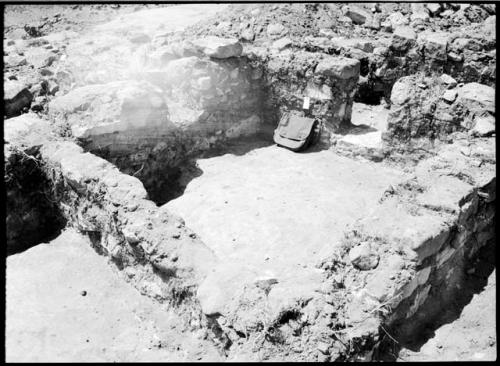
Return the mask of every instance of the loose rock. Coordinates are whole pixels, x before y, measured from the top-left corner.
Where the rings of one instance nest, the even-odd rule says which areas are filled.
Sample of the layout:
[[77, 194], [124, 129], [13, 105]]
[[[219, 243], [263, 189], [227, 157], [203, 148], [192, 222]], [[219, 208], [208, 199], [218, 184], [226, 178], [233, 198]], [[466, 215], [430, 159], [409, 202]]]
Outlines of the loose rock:
[[194, 40], [193, 44], [200, 49], [201, 49], [204, 54], [210, 57], [222, 59], [233, 57], [239, 57], [242, 53], [243, 48], [237, 39], [215, 37], [213, 36], [209, 36], [202, 39]]
[[349, 258], [352, 264], [357, 268], [361, 270], [368, 270], [376, 268], [378, 264], [379, 260], [379, 255], [373, 251], [369, 243], [364, 242], [357, 246], [356, 246], [349, 251]]

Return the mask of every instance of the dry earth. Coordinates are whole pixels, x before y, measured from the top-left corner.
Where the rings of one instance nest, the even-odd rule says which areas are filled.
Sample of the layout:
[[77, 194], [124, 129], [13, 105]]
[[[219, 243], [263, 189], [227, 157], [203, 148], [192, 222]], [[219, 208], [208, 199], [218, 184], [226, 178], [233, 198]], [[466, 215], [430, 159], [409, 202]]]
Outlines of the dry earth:
[[481, 293], [474, 296], [471, 302], [465, 307], [457, 320], [443, 326], [436, 331], [434, 337], [430, 339], [427, 343], [423, 345], [419, 352], [413, 352], [406, 350], [400, 354], [401, 361], [414, 361], [418, 362], [427, 361], [495, 361], [497, 358], [496, 314], [496, 272], [494, 271], [489, 277], [487, 285]]
[[175, 315], [149, 298], [142, 295], [114, 272], [105, 259], [97, 255], [91, 247], [89, 240], [73, 230], [69, 229], [49, 243], [43, 243], [20, 254], [10, 256], [7, 260], [6, 299], [6, 362], [154, 362], [217, 361], [222, 358], [211, 343], [192, 333], [182, 331], [183, 326]]

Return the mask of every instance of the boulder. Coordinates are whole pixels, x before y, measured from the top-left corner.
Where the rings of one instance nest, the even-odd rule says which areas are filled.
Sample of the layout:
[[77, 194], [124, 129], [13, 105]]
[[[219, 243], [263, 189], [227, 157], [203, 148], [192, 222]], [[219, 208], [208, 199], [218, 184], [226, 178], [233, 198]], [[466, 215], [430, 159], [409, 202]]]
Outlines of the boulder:
[[357, 6], [353, 5], [350, 5], [346, 8], [345, 15], [346, 16], [351, 19], [354, 24], [361, 25], [372, 21], [372, 14], [369, 12]]
[[24, 84], [15, 80], [8, 80], [4, 82], [4, 108], [5, 106], [4, 115], [8, 118], [21, 114], [25, 108], [29, 108], [31, 103], [33, 99], [33, 95]]
[[442, 99], [450, 103], [453, 103], [456, 99], [458, 94], [456, 90], [446, 90], [444, 94], [442, 95]]
[[447, 61], [447, 49], [449, 37], [449, 33], [441, 32], [432, 32], [424, 31], [418, 35], [418, 42], [424, 46], [424, 50], [426, 58], [442, 61]]
[[282, 24], [278, 23], [274, 23], [267, 26], [267, 35], [272, 39], [276, 39], [280, 38], [287, 33], [287, 30]]
[[185, 40], [187, 41], [174, 42], [168, 45], [161, 46], [148, 56], [154, 68], [162, 68], [166, 66], [170, 61], [175, 60], [181, 58], [185, 58], [193, 56], [197, 56], [199, 57], [203, 55], [202, 51], [196, 46], [192, 42]]
[[415, 44], [417, 38], [417, 34], [411, 27], [407, 26], [401, 26], [394, 29], [391, 45], [392, 48], [397, 51], [406, 51], [410, 48]]
[[191, 86], [192, 81], [196, 85], [206, 85], [206, 82], [201, 82], [199, 77], [206, 76], [210, 76], [213, 78], [223, 75], [227, 72], [214, 61], [205, 61], [193, 56], [191, 57], [181, 58], [170, 62], [165, 69], [162, 78], [163, 87], [170, 90], [188, 90]]
[[169, 62], [180, 57], [174, 52], [172, 45], [168, 45], [166, 46], [162, 46], [155, 50], [149, 57], [150, 62], [151, 62], [153, 67], [157, 68], [161, 68]]
[[222, 21], [224, 22], [220, 22], [216, 27], [217, 30], [221, 32], [226, 33], [230, 31], [232, 27], [232, 23], [227, 21]]
[[480, 7], [487, 11], [490, 14], [496, 14], [496, 5], [494, 4], [481, 4]]
[[282, 50], [292, 45], [292, 42], [290, 38], [286, 37], [285, 37], [276, 41], [272, 44], [272, 48], [274, 48], [278, 50]]
[[438, 3], [429, 3], [425, 4], [426, 7], [432, 16], [436, 16], [437, 15], [441, 12], [442, 8], [440, 4]]
[[195, 56], [202, 56], [203, 54], [199, 47], [194, 44], [191, 41], [187, 40], [183, 40], [185, 41], [175, 42], [169, 45], [171, 48], [171, 52], [178, 58], [188, 57]]
[[255, 37], [255, 33], [250, 29], [245, 29], [241, 31], [240, 36], [241, 39], [246, 41], [251, 42], [253, 41]]
[[360, 63], [358, 60], [347, 58], [341, 57], [337, 57], [329, 56], [331, 57], [326, 57], [319, 62], [315, 70], [315, 73], [340, 79], [344, 79], [355, 78], [359, 77], [360, 67]]
[[126, 81], [92, 85], [77, 88], [62, 96], [58, 96], [51, 100], [48, 106], [49, 117], [56, 122], [67, 124], [75, 137], [87, 138], [94, 135], [146, 128], [157, 128], [167, 124], [167, 108], [161, 94], [148, 83]]
[[470, 38], [465, 38], [461, 37], [453, 40], [451, 46], [453, 50], [458, 52], [462, 52], [465, 50], [480, 51], [482, 50], [482, 46], [477, 40]]
[[50, 50], [40, 48], [31, 49], [26, 52], [26, 58], [28, 63], [33, 65], [36, 69], [51, 66], [53, 62], [57, 60], [57, 56]]
[[411, 86], [411, 82], [406, 78], [401, 78], [394, 84], [391, 93], [391, 103], [395, 105], [402, 105], [410, 100], [413, 93]]
[[484, 137], [491, 136], [494, 132], [495, 134], [495, 119], [493, 116], [489, 115], [487, 116], [477, 117], [474, 121], [474, 126], [471, 130], [472, 134], [480, 137]]
[[495, 112], [495, 89], [489, 86], [474, 82], [466, 84], [461, 88], [459, 89], [458, 94], [460, 102], [466, 107], [474, 114], [481, 115], [487, 112], [494, 114]]
[[389, 15], [386, 20], [390, 25], [392, 29], [396, 29], [397, 27], [407, 25], [409, 24], [409, 20], [408, 16], [406, 16], [399, 12], [396, 12]]
[[42, 96], [37, 96], [39, 97], [35, 97], [31, 105], [31, 110], [35, 112], [39, 112], [43, 111], [46, 99], [46, 98]]
[[404, 269], [405, 263], [402, 256], [401, 256], [397, 254], [391, 254], [387, 259], [387, 267], [392, 270], [399, 271], [403, 269]]
[[449, 61], [458, 62], [462, 62], [463, 60], [463, 56], [454, 52], [449, 52], [447, 55], [448, 62]]
[[410, 17], [411, 21], [428, 21], [430, 18], [429, 14], [429, 10], [425, 7], [423, 3], [412, 3], [411, 6], [411, 15]]
[[483, 33], [486, 39], [491, 40], [495, 40], [496, 38], [496, 15], [492, 15], [485, 20], [482, 27]]
[[367, 19], [363, 25], [366, 29], [367, 28], [375, 30], [379, 30], [381, 27], [381, 23], [380, 14], [374, 14], [376, 15], [372, 17]]
[[379, 262], [379, 255], [373, 251], [369, 243], [364, 242], [352, 248], [349, 252], [349, 259], [353, 266], [361, 270], [368, 270], [376, 268]]
[[444, 84], [449, 88], [453, 88], [457, 85], [457, 81], [454, 78], [447, 74], [444, 74], [440, 76], [440, 81]]
[[343, 47], [348, 48], [355, 48], [369, 53], [373, 52], [374, 48], [373, 46], [373, 42], [369, 40], [358, 38], [350, 38], [336, 37], [331, 39], [331, 43], [336, 47], [339, 48]]
[[13, 54], [4, 57], [4, 63], [6, 67], [13, 67], [25, 65], [27, 64], [27, 61], [25, 57], [19, 55]]
[[237, 57], [241, 56], [243, 49], [242, 45], [234, 38], [223, 38], [212, 36], [207, 36], [207, 37], [195, 40], [192, 43], [202, 51], [206, 55], [210, 57], [220, 59], [224, 59], [232, 57]]

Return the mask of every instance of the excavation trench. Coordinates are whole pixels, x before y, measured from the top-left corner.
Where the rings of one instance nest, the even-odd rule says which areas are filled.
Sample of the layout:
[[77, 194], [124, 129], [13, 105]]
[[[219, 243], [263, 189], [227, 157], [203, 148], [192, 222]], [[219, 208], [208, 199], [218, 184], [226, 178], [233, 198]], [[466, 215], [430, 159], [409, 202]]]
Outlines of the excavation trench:
[[[85, 120], [89, 114], [79, 116], [76, 108], [75, 120], [85, 132], [78, 137], [80, 147], [70, 142], [46, 143], [41, 150], [12, 156], [9, 184], [12, 242], [8, 247], [14, 252], [38, 243], [56, 234], [67, 221], [90, 236], [96, 251], [109, 257], [143, 293], [181, 309], [193, 328], [204, 326], [211, 329], [223, 348], [236, 349], [243, 339], [256, 341], [260, 335], [271, 354], [289, 339], [295, 340], [310, 335], [313, 343], [330, 343], [331, 359], [391, 358], [398, 352], [392, 339], [398, 340], [398, 347], [417, 348], [439, 325], [456, 317], [474, 292], [480, 291], [482, 274], [476, 282], [467, 280], [467, 276], [486, 268], [483, 252], [492, 249], [495, 181], [463, 199], [471, 208], [461, 211], [446, 236], [447, 240], [416, 266], [408, 279], [398, 284], [411, 288], [406, 297], [385, 313], [369, 311], [370, 325], [354, 321], [359, 301], [364, 301], [356, 287], [367, 278], [352, 266], [348, 258], [337, 258], [343, 247], [346, 228], [358, 221], [376, 216], [388, 187], [394, 187], [409, 177], [402, 169], [345, 158], [327, 149], [318, 148], [298, 154], [274, 145], [272, 137], [279, 115], [284, 112], [300, 111], [304, 95], [308, 93], [316, 99], [312, 113], [325, 119], [326, 133], [335, 132], [351, 118], [357, 74], [346, 77], [317, 75], [313, 78], [295, 77], [290, 81], [290, 71], [282, 68], [292, 60], [279, 62], [260, 73], [244, 59], [219, 62], [198, 60], [194, 57], [181, 59], [182, 66], [190, 70], [209, 70], [210, 77], [220, 83], [207, 90], [183, 89], [182, 96], [197, 108], [205, 108], [194, 119], [179, 121], [175, 119], [194, 110], [170, 108], [152, 102], [154, 95], [146, 93], [133, 100], [125, 98], [116, 116], [121, 121], [118, 127]], [[378, 235], [365, 235], [383, 249], [395, 253], [394, 238], [381, 242]], [[326, 271], [320, 264], [326, 258], [336, 258]], [[22, 216], [14, 203], [19, 196], [23, 197]], [[20, 233], [13, 228], [16, 220], [28, 228]], [[182, 91], [164, 88], [170, 99]], [[297, 54], [293, 60], [298, 63], [310, 56]], [[408, 214], [408, 226], [415, 226], [415, 217]], [[214, 102], [211, 96], [218, 87], [222, 89]], [[394, 210], [384, 218], [393, 223]], [[432, 240], [416, 246], [435, 246]], [[424, 216], [440, 216], [428, 211]], [[316, 338], [328, 334], [328, 340]], [[97, 87], [88, 90], [101, 93]]]
[[[378, 207], [387, 187], [395, 186], [408, 176], [402, 171], [372, 163], [364, 163], [336, 155], [330, 150], [314, 149], [306, 153], [297, 154], [274, 145], [272, 138], [279, 114], [291, 111], [300, 112], [302, 100], [295, 89], [307, 90], [315, 96], [314, 113], [325, 119], [326, 132], [321, 142], [323, 147], [331, 132], [339, 132], [351, 116], [355, 85], [354, 80], [296, 78], [292, 80], [281, 80], [282, 67], [263, 69], [256, 79], [255, 65], [250, 66], [248, 60], [213, 62], [192, 60], [181, 61], [196, 69], [209, 70], [235, 75], [222, 96], [226, 103], [203, 104], [213, 91], [198, 92], [192, 88], [185, 97], [192, 105], [199, 102], [206, 107], [201, 117], [187, 125], [175, 121], [180, 111], [169, 110], [167, 128], [155, 126], [150, 113], [148, 121], [113, 132], [96, 128], [79, 140], [84, 150], [108, 160], [122, 172], [141, 181], [149, 198], [159, 207], [181, 217], [218, 259], [231, 265], [218, 266], [205, 282], [198, 294], [209, 327], [224, 349], [234, 349], [241, 339], [249, 338], [249, 329], [259, 329], [268, 345], [274, 347], [280, 334], [291, 331], [294, 338], [305, 332], [301, 324], [308, 302], [317, 296], [315, 288], [324, 281], [315, 269], [319, 263], [337, 250], [347, 227]], [[414, 276], [420, 281], [423, 273], [428, 277], [387, 313], [372, 313], [382, 327], [354, 337], [351, 349], [346, 350], [341, 341], [332, 341], [340, 359], [391, 359], [397, 356], [398, 347], [417, 349], [436, 328], [457, 316], [479, 287], [470, 285], [466, 275], [472, 262], [478, 268], [484, 267], [476, 252], [491, 248], [492, 202], [485, 203], [475, 195], [479, 202], [467, 228], [470, 232], [466, 240], [452, 228], [449, 233], [451, 250], [436, 252], [416, 267]], [[276, 296], [282, 291], [297, 304], [287, 308], [279, 302], [272, 315], [255, 304], [256, 320], [261, 310], [271, 318], [256, 327], [239, 313], [241, 305], [231, 304], [230, 294], [245, 288], [241, 301], [246, 301], [252, 288], [251, 277], [271, 283], [265, 292], [258, 295], [259, 301]], [[152, 271], [165, 285], [177, 276], [168, 266], [153, 264]], [[128, 119], [141, 118], [142, 102], [123, 107]], [[349, 294], [336, 305], [338, 314], [358, 305], [349, 304], [348, 296], [359, 296], [348, 287]], [[340, 318], [324, 328], [349, 333], [344, 319]], [[133, 249], [127, 251], [146, 264], [148, 256]], [[187, 293], [193, 299], [194, 292], [181, 286], [172, 290], [174, 294]], [[107, 233], [95, 238], [96, 247], [105, 247]], [[203, 298], [219, 292], [218, 299], [209, 301], [211, 307], [208, 311]], [[322, 84], [331, 89], [331, 99], [322, 99]], [[233, 325], [223, 324], [224, 318], [232, 318]], [[351, 273], [352, 281], [356, 283], [360, 274]], [[224, 78], [212, 76], [225, 86]], [[341, 91], [343, 86], [352, 93]], [[295, 314], [289, 318], [281, 314]], [[269, 334], [271, 328], [278, 333]]]
[[[269, 129], [253, 135], [220, 141], [208, 148], [181, 156], [179, 151], [190, 151], [192, 140], [187, 139], [177, 150], [165, 150], [158, 157], [151, 151], [141, 163], [148, 167], [141, 177], [150, 197], [158, 197], [156, 204], [183, 218], [187, 224], [222, 261], [241, 268], [249, 264], [267, 275], [257, 283], [259, 288], [265, 288], [264, 295], [272, 297], [274, 287], [292, 290], [299, 286], [316, 286], [322, 281], [309, 269], [331, 254], [334, 243], [341, 242], [345, 227], [364, 216], [366, 210], [376, 209], [387, 187], [405, 178], [403, 173], [374, 163], [360, 162], [338, 156], [327, 150], [298, 154], [273, 145]], [[412, 293], [382, 318], [379, 334], [362, 336], [348, 355], [342, 354], [338, 359], [359, 359], [369, 354], [376, 359], [395, 359], [400, 348], [418, 349], [438, 327], [455, 319], [474, 294], [479, 292], [494, 267], [495, 180], [461, 200], [463, 209], [447, 234], [447, 239], [439, 251], [423, 260], [416, 269], [417, 286]], [[50, 148], [40, 155], [38, 149], [11, 155], [8, 185], [8, 207], [12, 207], [12, 218], [7, 220], [9, 233], [14, 234], [8, 248], [13, 253], [55, 236], [65, 224], [63, 217], [88, 234], [100, 253], [111, 256], [120, 269], [146, 265], [153, 257], [129, 238], [124, 222], [110, 214], [116, 205], [102, 201], [102, 193], [121, 189], [83, 177], [87, 188], [75, 178], [81, 175], [59, 170], [54, 162], [48, 164], [43, 160], [51, 157]], [[190, 301], [195, 295], [189, 287], [183, 287], [180, 272], [160, 262], [154, 264], [148, 273], [172, 289], [162, 295], [175, 305]], [[308, 331], [291, 324], [300, 324], [304, 311], [303, 304], [280, 311], [269, 329], [263, 328], [268, 345], [280, 344], [288, 329], [292, 329], [295, 338]], [[236, 338], [227, 336], [228, 329], [218, 323], [219, 315], [210, 315], [207, 323], [226, 348], [249, 336], [245, 328], [233, 330]], [[56, 154], [60, 157], [76, 151], [75, 166], [67, 170], [82, 165], [91, 167], [98, 158], [68, 145], [68, 153]], [[165, 234], [178, 229], [158, 222], [141, 225], [140, 230], [158, 230]], [[124, 251], [116, 255], [116, 239], [112, 236], [125, 237]], [[113, 162], [120, 161], [118, 156], [106, 156], [101, 149], [100, 154]], [[26, 220], [22, 226], [13, 226], [13, 218]], [[239, 270], [222, 274], [225, 278], [240, 274]], [[165, 182], [152, 184], [166, 176], [172, 177]], [[61, 214], [62, 204], [72, 213]], [[165, 158], [172, 155], [178, 157], [173, 163]], [[23, 227], [23, 232], [17, 232], [11, 227]], [[190, 181], [193, 187], [183, 192]], [[17, 202], [22, 202], [22, 216]], [[123, 181], [126, 175], [122, 175], [117, 181]]]
[[[320, 243], [331, 242], [343, 232], [343, 227], [361, 217], [356, 212], [376, 205], [385, 187], [402, 177], [401, 173], [374, 166], [369, 168], [350, 160], [337, 158], [328, 151], [314, 151], [307, 154], [295, 154], [273, 145], [269, 127], [266, 132], [216, 143], [210, 148], [177, 159], [174, 164], [168, 162], [164, 156], [149, 154], [142, 170], [134, 174], [144, 183], [151, 200], [184, 218], [186, 222], [221, 259], [238, 263], [263, 264], [265, 269], [273, 271], [278, 279], [294, 265], [312, 265], [329, 254]], [[494, 199], [495, 181], [483, 189], [490, 198], [485, 200], [476, 194], [472, 200], [477, 200], [475, 211], [467, 212], [471, 216], [466, 225], [469, 232], [466, 240], [457, 245], [458, 227], [451, 227], [448, 241], [453, 255], [441, 252], [428, 258], [416, 271], [431, 270], [426, 281], [418, 286], [414, 293], [394, 308], [379, 330], [379, 338], [365, 340], [352, 351], [349, 359], [356, 359], [372, 351], [370, 358], [382, 360], [395, 360], [401, 347], [416, 350], [429, 339], [437, 328], [456, 319], [475, 293], [480, 292], [494, 268]], [[119, 163], [120, 170], [127, 172], [126, 159], [101, 155], [111, 161]], [[219, 336], [223, 334], [216, 317], [211, 317], [210, 325]], [[286, 315], [277, 328], [289, 326]], [[244, 331], [236, 330], [238, 337], [244, 339], [248, 336]], [[225, 338], [224, 347], [228, 349], [233, 341]], [[301, 314], [300, 309], [290, 309], [289, 314]], [[191, 181], [194, 186], [185, 194], [185, 188]], [[332, 212], [336, 212], [336, 224], [331, 223]], [[190, 151], [189, 146], [181, 147], [178, 151]], [[300, 242], [308, 242], [307, 247], [301, 246]], [[332, 186], [337, 191], [332, 198]], [[287, 182], [294, 182], [292, 189]], [[356, 192], [351, 188], [358, 185]], [[333, 176], [343, 176], [341, 180]]]

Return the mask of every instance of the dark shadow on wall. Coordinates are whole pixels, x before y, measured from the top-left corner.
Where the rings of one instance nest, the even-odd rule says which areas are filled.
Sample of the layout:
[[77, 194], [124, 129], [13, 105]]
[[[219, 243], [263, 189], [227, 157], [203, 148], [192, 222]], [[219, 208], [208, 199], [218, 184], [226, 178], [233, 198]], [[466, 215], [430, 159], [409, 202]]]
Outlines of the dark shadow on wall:
[[[197, 144], [196, 139], [181, 136], [163, 140], [154, 137], [151, 143], [144, 139], [146, 143], [132, 136], [132, 142], [122, 148], [119, 141], [110, 140], [107, 146], [97, 148], [95, 143], [87, 145], [82, 143], [84, 149], [111, 162], [123, 173], [137, 178], [142, 182], [150, 200], [160, 206], [183, 195], [186, 188], [192, 180], [202, 175], [203, 171], [198, 167], [197, 160], [230, 154], [241, 156], [255, 149], [273, 145], [272, 131], [275, 127], [271, 126], [260, 133], [254, 135], [224, 140], [201, 148]], [[164, 141], [163, 146], [159, 149], [151, 148], [158, 145]], [[141, 158], [135, 159], [138, 154]]]
[[25, 153], [11, 155], [5, 167], [4, 175], [6, 191], [6, 223], [7, 245], [7, 255], [19, 253], [39, 244], [55, 239], [66, 225], [66, 221], [59, 210], [52, 191], [52, 186], [42, 170], [39, 161], [36, 156], [32, 156]]
[[239, 156], [244, 155], [253, 150], [273, 145], [274, 141], [266, 134], [257, 134], [257, 135], [234, 139], [229, 140], [224, 143], [215, 145], [204, 151], [197, 156], [184, 160], [182, 163], [169, 169], [164, 169], [158, 172], [157, 180], [146, 184], [144, 180], [138, 177], [143, 182], [151, 200], [160, 206], [183, 195], [186, 188], [192, 180], [202, 175], [203, 171], [198, 167], [197, 160], [211, 158], [228, 154]]
[[[399, 354], [402, 349], [408, 349], [414, 352], [419, 352], [422, 346], [435, 336], [438, 329], [444, 325], [451, 323], [460, 318], [464, 307], [468, 305], [476, 294], [481, 294], [488, 282], [489, 277], [496, 267], [496, 252], [495, 238], [493, 238], [467, 263], [462, 267], [457, 269], [450, 279], [450, 283], [431, 284], [435, 295], [431, 294], [417, 313], [392, 327], [381, 331], [382, 339], [378, 348], [374, 353], [374, 357], [380, 361], [395, 361], [399, 359]], [[445, 299], [435, 293], [446, 293]]]

